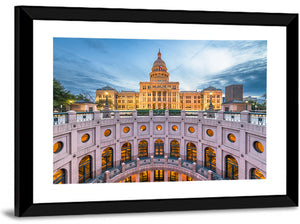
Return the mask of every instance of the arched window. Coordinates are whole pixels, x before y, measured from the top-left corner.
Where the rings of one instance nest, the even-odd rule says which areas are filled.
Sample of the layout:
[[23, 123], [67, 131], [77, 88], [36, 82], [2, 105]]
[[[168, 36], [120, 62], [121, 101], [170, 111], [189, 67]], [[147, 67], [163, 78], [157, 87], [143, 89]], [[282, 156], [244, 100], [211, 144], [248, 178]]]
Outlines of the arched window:
[[131, 160], [131, 144], [127, 142], [128, 143], [123, 144], [122, 148], [121, 149], [121, 163], [126, 162]]
[[178, 181], [178, 173], [174, 171], [168, 171], [168, 175], [169, 173], [168, 177], [168, 181]]
[[59, 169], [61, 170], [56, 171], [53, 176], [53, 184], [64, 184], [66, 183], [65, 178], [65, 173], [66, 173], [64, 169]]
[[157, 157], [165, 156], [164, 155], [164, 142], [160, 139], [159, 139], [155, 141], [155, 145], [154, 145], [155, 147], [155, 151], [154, 149], [155, 153], [154, 156]]
[[92, 165], [91, 156], [86, 156], [80, 161], [79, 166], [79, 183], [85, 183], [92, 178]]
[[163, 182], [164, 180], [164, 170], [154, 170], [154, 182]]
[[255, 168], [252, 168], [250, 172], [250, 178], [253, 179], [265, 179], [264, 175], [259, 170]]
[[212, 170], [216, 171], [216, 156], [215, 152], [212, 148], [208, 147], [206, 147], [205, 150], [205, 167], [207, 167]]
[[229, 155], [227, 157], [226, 155], [225, 162], [226, 164], [224, 165], [226, 166], [225, 169], [225, 177], [228, 179], [238, 179], [238, 164], [235, 158]]
[[150, 171], [143, 171], [145, 172], [141, 172], [139, 178], [139, 182], [149, 182], [149, 175], [150, 177], [149, 172], [152, 172]]
[[109, 147], [105, 149], [102, 154], [102, 172], [112, 167], [113, 167], [113, 149]]
[[139, 158], [148, 157], [148, 145], [147, 141], [143, 140], [139, 142], [138, 148], [139, 152], [138, 150], [138, 156]]
[[179, 158], [180, 152], [180, 146], [178, 141], [174, 140], [173, 139], [170, 143], [170, 157]]
[[197, 162], [197, 149], [195, 145], [193, 143], [189, 142], [187, 145], [187, 159], [188, 161]]

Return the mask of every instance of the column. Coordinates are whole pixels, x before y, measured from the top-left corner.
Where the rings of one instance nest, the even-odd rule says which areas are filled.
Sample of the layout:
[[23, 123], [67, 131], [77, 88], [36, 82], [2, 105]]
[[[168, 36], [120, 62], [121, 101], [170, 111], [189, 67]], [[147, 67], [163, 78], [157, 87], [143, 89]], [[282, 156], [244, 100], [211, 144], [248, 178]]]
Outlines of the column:
[[154, 171], [152, 169], [150, 172], [150, 182], [154, 182]]

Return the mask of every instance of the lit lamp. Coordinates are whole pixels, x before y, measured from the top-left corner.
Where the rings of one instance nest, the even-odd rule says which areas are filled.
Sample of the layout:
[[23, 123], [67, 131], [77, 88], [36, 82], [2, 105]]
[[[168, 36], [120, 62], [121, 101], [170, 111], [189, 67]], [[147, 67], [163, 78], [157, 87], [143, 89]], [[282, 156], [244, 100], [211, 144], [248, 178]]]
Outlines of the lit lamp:
[[245, 101], [246, 105], [246, 109], [247, 111], [247, 107], [248, 101]]
[[108, 92], [105, 92], [106, 98], [106, 104], [104, 105], [108, 105]]
[[[212, 92], [210, 92], [210, 103], [208, 111], [209, 110], [210, 111], [214, 111], [214, 107], [212, 103]], [[210, 113], [210, 115], [211, 115], [211, 114]]]
[[70, 110], [72, 110], [72, 100], [70, 100]]
[[60, 112], [62, 112], [62, 105], [60, 105]]

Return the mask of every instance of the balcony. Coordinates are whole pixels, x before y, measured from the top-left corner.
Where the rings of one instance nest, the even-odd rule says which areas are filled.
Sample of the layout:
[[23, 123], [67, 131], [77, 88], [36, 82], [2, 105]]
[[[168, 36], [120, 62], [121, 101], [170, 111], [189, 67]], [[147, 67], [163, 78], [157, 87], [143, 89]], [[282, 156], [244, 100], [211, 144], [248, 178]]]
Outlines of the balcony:
[[169, 117], [181, 117], [180, 121], [186, 118], [203, 120], [213, 120], [235, 122], [244, 122], [255, 125], [262, 126], [266, 126], [266, 122], [267, 114], [265, 113], [249, 112], [250, 111], [234, 112], [212, 111], [195, 111], [173, 110], [164, 110], [143, 110], [121, 111], [102, 111], [84, 112], [80, 112], [70, 111], [63, 113], [53, 113], [53, 126], [68, 124], [66, 123], [80, 122], [84, 122], [96, 120], [99, 122], [99, 120], [115, 119], [116, 118], [120, 119], [131, 118], [155, 117], [165, 117], [166, 119]]

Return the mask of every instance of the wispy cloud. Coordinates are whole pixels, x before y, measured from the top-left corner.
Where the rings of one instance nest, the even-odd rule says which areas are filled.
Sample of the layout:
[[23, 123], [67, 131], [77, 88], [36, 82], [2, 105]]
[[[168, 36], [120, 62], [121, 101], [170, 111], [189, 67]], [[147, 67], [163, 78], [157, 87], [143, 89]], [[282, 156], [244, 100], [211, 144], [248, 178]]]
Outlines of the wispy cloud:
[[244, 93], [256, 95], [261, 92], [266, 92], [266, 85], [267, 41], [211, 41], [143, 40], [102, 39], [58, 38], [54, 38], [54, 77], [61, 81], [65, 86], [73, 92], [77, 93], [83, 90], [95, 93], [95, 90], [104, 86], [109, 85], [119, 90], [139, 90], [139, 81], [148, 81], [152, 65], [155, 59], [159, 47], [162, 53], [162, 58], [166, 62], [171, 81], [180, 81], [180, 90], [189, 90], [202, 89], [210, 85], [224, 89], [226, 85], [238, 83], [244, 84]]

